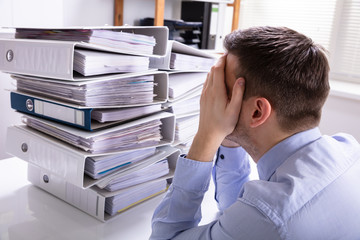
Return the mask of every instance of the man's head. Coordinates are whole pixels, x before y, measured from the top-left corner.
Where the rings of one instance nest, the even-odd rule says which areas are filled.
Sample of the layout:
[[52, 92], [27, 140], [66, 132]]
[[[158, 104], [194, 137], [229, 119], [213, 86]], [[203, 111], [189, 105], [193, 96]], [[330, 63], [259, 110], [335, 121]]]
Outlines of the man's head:
[[[320, 120], [322, 107], [327, 97], [329, 90], [328, 76], [329, 68], [328, 62], [323, 47], [313, 43], [311, 39], [293, 30], [282, 27], [257, 27], [244, 30], [235, 31], [226, 36], [224, 45], [230, 55], [236, 59], [235, 78], [244, 77], [246, 81], [246, 87], [244, 95], [244, 101], [252, 97], [261, 97], [267, 99], [276, 114], [279, 125], [283, 131], [290, 132], [299, 129], [306, 129], [317, 126]], [[227, 67], [231, 64], [227, 62]]]

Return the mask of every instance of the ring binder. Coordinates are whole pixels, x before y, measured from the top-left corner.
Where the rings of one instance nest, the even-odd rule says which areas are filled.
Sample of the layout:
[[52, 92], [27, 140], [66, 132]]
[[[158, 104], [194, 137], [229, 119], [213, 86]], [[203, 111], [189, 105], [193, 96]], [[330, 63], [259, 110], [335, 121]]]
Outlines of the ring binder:
[[[88, 157], [102, 156], [140, 149], [140, 147], [116, 152], [95, 154], [88, 153], [59, 140], [37, 131], [23, 125], [13, 126], [7, 128], [7, 137], [6, 148], [8, 153], [34, 165], [38, 166], [56, 175], [66, 179], [66, 181], [82, 188], [87, 188], [96, 184], [101, 181], [104, 181], [108, 176], [102, 179], [93, 179], [84, 174], [85, 168], [85, 162]], [[163, 124], [161, 127], [163, 138], [159, 143], [146, 148], [165, 146], [171, 144], [174, 140], [175, 129], [174, 116], [168, 113], [164, 113], [159, 116], [165, 117], [163, 120]], [[26, 144], [27, 148], [23, 148]], [[151, 117], [155, 119], [157, 117]]]
[[174, 170], [176, 166], [176, 162], [180, 154], [178, 149], [167, 146], [159, 148], [163, 155], [159, 159], [159, 160], [167, 158], [169, 163], [170, 173], [162, 177], [152, 180], [148, 182], [112, 192], [99, 188], [95, 186], [85, 189], [75, 185], [68, 181], [68, 179], [55, 174], [41, 167], [28, 163], [28, 180], [33, 184], [70, 204], [100, 221], [105, 222], [117, 216], [117, 215], [131, 207], [146, 200], [150, 197], [155, 196], [163, 192], [163, 191], [157, 193], [146, 197], [142, 197], [139, 201], [136, 201], [113, 215], [111, 215], [105, 212], [105, 208], [106, 200], [110, 198], [121, 194], [125, 194], [130, 191], [139, 187], [140, 186], [147, 187], [158, 183], [158, 182], [167, 180], [169, 184], [174, 174]]
[[[69, 81], [76, 81], [85, 78], [79, 74], [74, 74], [74, 53], [76, 48], [86, 48], [92, 50], [100, 51], [104, 53], [108, 52], [151, 57], [158, 58], [164, 56], [166, 52], [168, 33], [167, 27], [103, 27], [97, 29], [106, 29], [116, 31], [132, 32], [145, 35], [152, 36], [156, 39], [156, 44], [154, 48], [154, 55], [134, 53], [134, 50], [120, 51], [113, 48], [100, 45], [81, 42], [54, 40], [22, 39], [0, 39], [0, 56], [5, 56], [0, 59], [0, 70], [5, 72], [50, 78], [62, 79]], [[54, 30], [71, 29], [75, 30], [90, 29], [92, 28], [54, 28]]]

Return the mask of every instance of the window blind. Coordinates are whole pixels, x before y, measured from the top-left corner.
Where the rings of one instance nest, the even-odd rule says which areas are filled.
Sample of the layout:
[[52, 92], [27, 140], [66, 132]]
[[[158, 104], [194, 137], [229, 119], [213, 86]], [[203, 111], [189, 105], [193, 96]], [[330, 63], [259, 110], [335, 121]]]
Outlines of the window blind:
[[240, 28], [246, 28], [254, 26], [285, 26], [291, 28], [308, 36], [318, 43], [325, 47], [329, 52], [329, 58], [331, 69], [330, 76], [336, 80], [353, 81], [360, 83], [360, 0], [263, 0], [242, 0], [240, 10], [240, 19], [239, 24]]
[[339, 1], [339, 7], [338, 5], [339, 12], [337, 16], [337, 23], [334, 31], [336, 34], [333, 38], [333, 43], [331, 63], [331, 78], [338, 80], [351, 81], [360, 83], [360, 1], [348, 0]]

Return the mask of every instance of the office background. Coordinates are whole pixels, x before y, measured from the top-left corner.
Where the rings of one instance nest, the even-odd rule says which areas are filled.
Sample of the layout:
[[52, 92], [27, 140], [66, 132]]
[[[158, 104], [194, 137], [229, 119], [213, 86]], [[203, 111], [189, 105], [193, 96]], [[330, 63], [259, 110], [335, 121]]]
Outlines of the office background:
[[[34, 0], [30, 1], [24, 0], [0, 0], [0, 27], [7, 27], [23, 26], [28, 27], [38, 27], [53, 26], [57, 27], [66, 26], [90, 26], [113, 25], [114, 11], [114, 0], [108, 0]], [[349, 84], [345, 82], [332, 84], [332, 90], [323, 110], [323, 115], [320, 127], [324, 134], [332, 134], [341, 131], [351, 133], [360, 141], [360, 129], [358, 125], [360, 114], [359, 101], [360, 103], [360, 84]], [[11, 157], [6, 154], [5, 146], [7, 126], [20, 123], [20, 114], [16, 114], [10, 107], [9, 94], [7, 90], [13, 88], [11, 80], [7, 74], [0, 73], [0, 104], [1, 108], [0, 129], [0, 159]], [[124, 0], [124, 23], [130, 25], [138, 25], [140, 18], [150, 17], [154, 17], [155, 7], [155, 0]], [[164, 16], [165, 19], [180, 19], [181, 0], [166, 0]], [[242, 12], [247, 2], [242, 0], [240, 10], [240, 24], [242, 20]]]

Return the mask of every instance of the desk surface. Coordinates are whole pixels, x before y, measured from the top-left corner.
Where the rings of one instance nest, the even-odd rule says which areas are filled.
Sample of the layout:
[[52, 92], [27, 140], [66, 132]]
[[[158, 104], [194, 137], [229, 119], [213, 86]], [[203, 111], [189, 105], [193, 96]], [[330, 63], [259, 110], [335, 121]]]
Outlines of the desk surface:
[[[1, 178], [0, 187], [0, 240], [45, 239], [55, 240], [80, 239], [102, 239], [106, 240], [117, 239], [133, 239], [137, 240], [148, 239], [151, 232], [151, 218], [154, 210], [161, 200], [163, 195], [151, 199], [121, 214], [117, 217], [108, 222], [103, 223], [61, 200], [33, 185], [27, 181], [27, 163], [17, 158], [11, 158], [0, 160], [0, 174]], [[213, 199], [214, 189], [212, 183], [209, 190], [205, 196], [202, 206], [203, 210], [203, 218], [200, 224], [206, 224], [216, 217], [217, 211], [216, 205]]]

